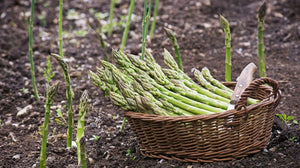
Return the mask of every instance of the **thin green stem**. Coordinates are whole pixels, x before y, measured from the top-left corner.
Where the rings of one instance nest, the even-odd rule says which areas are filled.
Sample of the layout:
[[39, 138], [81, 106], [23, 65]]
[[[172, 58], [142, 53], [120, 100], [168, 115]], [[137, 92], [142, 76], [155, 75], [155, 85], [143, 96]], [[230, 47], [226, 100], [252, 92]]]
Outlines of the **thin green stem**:
[[230, 30], [229, 23], [226, 18], [221, 15], [220, 16], [220, 22], [223, 28], [225, 35], [225, 45], [226, 51], [225, 68], [225, 81], [227, 82], [231, 81], [231, 35]]
[[141, 59], [144, 60], [145, 49], [146, 47], [147, 36], [148, 28], [151, 12], [151, 5], [152, 1], [150, 0], [149, 5], [149, 7], [147, 11], [147, 6], [148, 0], [144, 0], [144, 13], [142, 27], [143, 31], [141, 32], [143, 32], [142, 37], [142, 54]]
[[123, 51], [126, 43], [129, 30], [131, 21], [131, 18], [133, 11], [135, 3], [135, 0], [131, 0], [129, 8], [128, 16], [127, 19], [126, 26], [123, 33], [122, 41], [121, 45], [120, 50]]
[[81, 161], [79, 163], [80, 167], [83, 168], [87, 168], [87, 164], [86, 157], [87, 159], [86, 150], [86, 141], [84, 137], [81, 138], [79, 144], [80, 142], [80, 148], [81, 154], [80, 152]]
[[156, 22], [157, 13], [159, 5], [159, 0], [155, 0], [155, 5], [153, 15], [153, 20], [151, 25], [150, 34], [150, 40], [154, 34], [154, 33]]
[[126, 116], [125, 118], [124, 116], [123, 120], [120, 130], [121, 131], [123, 131], [127, 120]]
[[55, 83], [55, 84], [48, 88], [47, 89], [46, 97], [45, 108], [45, 117], [42, 129], [42, 141], [40, 157], [40, 168], [45, 168], [46, 166], [46, 151], [47, 145], [48, 129], [50, 114], [50, 108], [52, 104], [53, 100], [52, 100], [54, 96], [57, 92], [58, 88], [58, 83]]
[[177, 40], [173, 31], [167, 28], [164, 28], [165, 32], [167, 36], [171, 41], [173, 45], [175, 51], [176, 61], [179, 68], [179, 69], [183, 71], [183, 68], [181, 56], [179, 50], [179, 46], [177, 42]]
[[259, 65], [259, 71], [260, 77], [265, 77], [267, 76], [266, 71], [265, 63], [264, 50], [264, 42], [263, 35], [264, 25], [263, 27], [264, 22], [264, 18], [266, 11], [266, 3], [264, 2], [262, 6], [261, 6], [259, 10], [258, 21], [258, 28], [257, 26], [258, 32], [257, 36], [258, 40], [258, 49]]
[[34, 10], [34, 6], [35, 0], [32, 0], [31, 5], [31, 14], [30, 18], [29, 33], [29, 54], [31, 69], [31, 76], [33, 88], [33, 91], [36, 99], [39, 100], [40, 100], [36, 84], [35, 73], [34, 63], [33, 58], [33, 26]]
[[62, 33], [63, 29], [62, 26], [62, 22], [63, 16], [62, 18], [63, 12], [63, 0], [59, 0], [59, 53], [62, 58], [64, 57], [63, 52], [63, 40]]
[[110, 8], [109, 23], [108, 36], [111, 36], [113, 27], [113, 23], [114, 13], [115, 4], [115, 0], [111, 0]]
[[64, 60], [63, 61], [62, 57], [56, 54], [51, 54], [51, 56], [52, 56], [57, 60], [61, 67], [62, 67], [65, 80], [66, 88], [66, 94], [68, 106], [68, 122], [67, 139], [67, 147], [71, 147], [72, 142], [72, 138], [73, 124], [74, 123], [73, 119], [73, 115], [72, 102], [74, 94], [73, 93], [70, 82], [71, 81], [70, 78], [68, 70], [68, 66]]
[[86, 167], [86, 157], [84, 153], [86, 152], [85, 149], [85, 141], [83, 145], [81, 142], [84, 141], [84, 133], [85, 125], [84, 127], [85, 122], [84, 121], [88, 108], [88, 94], [86, 90], [85, 90], [82, 95], [80, 100], [79, 111], [78, 121], [77, 128], [76, 141], [77, 147], [78, 165], [80, 165], [82, 167]]

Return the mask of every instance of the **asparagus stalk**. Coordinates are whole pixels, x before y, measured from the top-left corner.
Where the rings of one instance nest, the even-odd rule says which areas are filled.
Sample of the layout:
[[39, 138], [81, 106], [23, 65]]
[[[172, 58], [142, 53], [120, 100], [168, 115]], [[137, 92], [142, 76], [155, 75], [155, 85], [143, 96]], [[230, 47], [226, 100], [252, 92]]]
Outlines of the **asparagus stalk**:
[[135, 0], [131, 0], [130, 3], [129, 10], [127, 18], [126, 26], [124, 30], [121, 44], [120, 50], [123, 51], [126, 43], [129, 30], [131, 21], [131, 17], [133, 12], [133, 9], [135, 4]]
[[194, 71], [194, 75], [196, 79], [197, 79], [200, 84], [209, 90], [213, 92], [226, 98], [231, 99], [231, 97], [232, 93], [228, 92], [229, 91], [219, 89], [219, 88], [214, 86], [204, 78], [202, 74], [199, 70], [195, 69]]
[[[167, 93], [171, 96], [176, 96], [174, 97], [180, 98], [180, 97], [185, 101], [183, 102], [188, 103], [192, 105], [197, 105], [197, 106], [202, 108], [203, 107], [212, 111], [217, 112], [224, 111], [223, 109], [217, 108], [212, 107], [202, 103], [199, 103], [190, 99], [187, 98], [171, 92], [164, 88], [163, 86], [159, 85], [152, 81], [152, 83], [151, 84], [145, 80], [145, 81], [140, 82], [143, 86], [144, 88], [146, 84], [147, 85], [154, 85], [156, 86], [151, 88], [155, 89], [155, 87], [159, 87], [159, 88]], [[123, 83], [119, 82], [119, 87], [121, 87], [123, 88], [119, 90], [123, 90], [122, 93], [124, 96], [125, 97], [129, 97], [132, 98], [136, 96], [134, 95], [130, 95], [133, 94], [132, 92], [124, 88], [129, 88], [127, 87], [131, 85], [127, 83], [127, 86], [123, 87], [123, 85], [126, 85], [126, 81], [123, 76], [119, 73], [122, 73], [111, 64], [105, 61], [102, 61], [102, 65], [103, 65], [108, 68], [112, 69], [115, 82], [116, 81], [121, 81], [125, 83]], [[150, 80], [153, 78], [151, 78], [145, 74], [139, 75], [141, 74], [133, 73], [129, 75], [131, 75], [137, 80], [141, 80], [141, 78], [144, 78]], [[123, 94], [126, 94], [126, 96], [125, 95]], [[160, 95], [162, 95], [161, 93]], [[173, 100], [172, 102], [174, 102]], [[204, 111], [206, 111], [205, 109]]]
[[[86, 157], [85, 142], [84, 133], [85, 129], [84, 125], [85, 125], [84, 119], [88, 110], [88, 95], [87, 90], [85, 90], [82, 95], [80, 99], [79, 110], [79, 114], [77, 127], [76, 142], [77, 147], [78, 165], [80, 165], [82, 167], [87, 167], [86, 162]], [[80, 143], [83, 141], [84, 141], [84, 143]]]
[[86, 151], [86, 147], [85, 149], [86, 143], [86, 142], [85, 138], [81, 138], [79, 142], [80, 146], [80, 150], [81, 152], [80, 154], [81, 160], [79, 164], [81, 167], [82, 168], [87, 168], [87, 164], [86, 157], [87, 159]]
[[157, 105], [157, 104], [152, 102], [149, 98], [142, 96], [140, 97], [142, 105], [142, 106], [148, 110], [151, 110], [153, 113], [158, 114], [164, 116], [176, 116], [172, 113], [171, 113]]
[[60, 56], [56, 54], [51, 54], [57, 61], [61, 67], [62, 67], [65, 80], [66, 86], [66, 94], [68, 105], [68, 122], [67, 139], [67, 147], [71, 147], [73, 131], [73, 122], [74, 124], [73, 117], [73, 113], [72, 102], [74, 95], [73, 91], [72, 90], [70, 82], [70, 78], [68, 70], [68, 66], [61, 56]]
[[39, 101], [40, 99], [37, 88], [35, 76], [35, 72], [33, 56], [33, 26], [34, 12], [35, 0], [32, 0], [31, 5], [31, 12], [29, 28], [29, 55], [30, 63], [31, 77], [33, 88], [34, 95], [37, 100]]
[[147, 4], [148, 0], [144, 0], [144, 12], [142, 26], [142, 52], [141, 59], [144, 60], [144, 55], [146, 44], [147, 35], [149, 22], [151, 13], [151, 4], [152, 4], [151, 0], [150, 0], [149, 5], [148, 11], [147, 8]]
[[199, 93], [200, 94], [205, 95], [213, 99], [219, 100], [226, 103], [230, 103], [230, 99], [226, 98], [223, 97], [208, 90], [202, 87], [197, 84], [192, 80], [183, 74], [184, 73], [179, 72], [169, 69], [163, 69], [163, 71], [166, 75], [168, 78], [173, 79], [177, 79], [183, 82], [185, 86]]
[[225, 69], [225, 81], [227, 82], [231, 81], [231, 35], [230, 30], [229, 23], [226, 18], [221, 15], [220, 16], [220, 22], [223, 28], [225, 35], [225, 42], [226, 52]]
[[182, 72], [182, 71], [179, 66], [173, 58], [171, 54], [165, 49], [164, 50], [164, 61], [165, 63], [169, 68], [178, 72]]
[[174, 92], [170, 91], [164, 87], [155, 82], [152, 78], [145, 77], [141, 75], [134, 73], [136, 74], [132, 74], [135, 79], [139, 81], [139, 82], [143, 87], [144, 89], [148, 91], [154, 95], [161, 95], [161, 93], [164, 97], [164, 95], [172, 97], [185, 103], [193, 106], [196, 107], [204, 109], [208, 111], [215, 112], [219, 112], [224, 111], [223, 109], [219, 108], [213, 107], [209, 105], [202, 103], [196, 101]]
[[130, 110], [136, 111], [134, 110], [136, 110], [136, 106], [129, 105], [123, 95], [112, 91], [110, 91], [110, 98], [114, 105], [118, 106], [127, 111]]
[[[226, 103], [213, 99], [209, 98], [208, 96], [200, 95], [195, 92], [190, 92], [174, 86], [167, 78], [162, 71], [160, 66], [157, 64], [152, 65], [154, 69], [155, 70], [151, 71], [147, 68], [145, 68], [146, 64], [145, 62], [137, 57], [132, 55], [128, 55], [128, 57], [134, 65], [136, 65], [148, 72], [154, 78], [157, 83], [163, 85], [170, 90], [192, 99], [195, 100], [196, 100], [209, 105], [225, 109], [227, 109], [228, 105], [228, 103]], [[147, 64], [148, 66], [151, 64]]]
[[232, 90], [224, 85], [213, 77], [210, 72], [208, 68], [206, 67], [202, 68], [202, 71], [201, 71], [204, 77], [207, 81], [211, 83], [215, 86], [219, 88], [227, 91], [231, 93], [233, 93], [233, 90]]
[[151, 25], [150, 34], [149, 32], [150, 38], [151, 39], [152, 38], [154, 33], [156, 22], [157, 13], [159, 4], [159, 0], [155, 0], [155, 5], [153, 13], [153, 20]]
[[266, 5], [265, 1], [261, 7], [260, 6], [258, 17], [258, 28], [257, 26], [258, 32], [257, 36], [258, 40], [258, 48], [259, 66], [259, 71], [260, 77], [264, 77], [268, 76], [266, 74], [265, 60], [264, 53], [264, 48], [263, 33], [264, 25], [263, 27], [264, 21], [264, 19], [266, 11]]
[[50, 108], [53, 102], [53, 98], [57, 92], [58, 88], [58, 83], [55, 83], [55, 84], [48, 88], [47, 89], [46, 97], [45, 108], [45, 119], [43, 124], [42, 141], [40, 157], [40, 166], [41, 168], [45, 168], [46, 166], [46, 151], [47, 145], [48, 129], [50, 114]]
[[[204, 86], [211, 91], [217, 94], [229, 99], [231, 97], [232, 97], [233, 92], [231, 91], [223, 90], [217, 87], [212, 85], [211, 83], [207, 81], [199, 70], [195, 70], [194, 73], [195, 77], [201, 84], [202, 85]], [[259, 102], [259, 101], [255, 99], [249, 98], [248, 101], [249, 104], [255, 104]]]
[[179, 46], [177, 42], [177, 40], [173, 31], [167, 28], [164, 28], [165, 32], [167, 36], [171, 41], [172, 42], [176, 55], [175, 53], [176, 57], [177, 64], [179, 68], [179, 69], [183, 71], [182, 61], [181, 56], [179, 50]]
[[63, 51], [63, 40], [62, 33], [63, 31], [62, 22], [63, 16], [62, 18], [63, 12], [63, 0], [59, 0], [59, 53], [62, 58], [64, 58]]
[[133, 81], [133, 86], [134, 90], [142, 96], [146, 97], [147, 98], [152, 102], [156, 103], [159, 107], [166, 109], [166, 110], [175, 113], [173, 114], [189, 116], [193, 114], [189, 112], [180, 108], [176, 107], [169, 103], [163, 100], [158, 100], [149, 92], [145, 91], [141, 85], [137, 81]]
[[113, 28], [113, 24], [114, 12], [115, 4], [115, 0], [111, 0], [110, 9], [109, 19], [109, 23], [108, 36], [111, 36]]
[[109, 89], [105, 83], [100, 79], [98, 75], [91, 71], [90, 70], [90, 74], [93, 84], [98, 87], [102, 90], [104, 91], [106, 97], [107, 96], [109, 95]]

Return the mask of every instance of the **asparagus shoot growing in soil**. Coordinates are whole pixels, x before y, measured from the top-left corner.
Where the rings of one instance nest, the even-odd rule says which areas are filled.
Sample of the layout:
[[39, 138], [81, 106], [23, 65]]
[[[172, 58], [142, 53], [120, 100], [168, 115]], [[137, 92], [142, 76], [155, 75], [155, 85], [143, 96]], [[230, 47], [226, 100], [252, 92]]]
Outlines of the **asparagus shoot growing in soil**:
[[220, 16], [220, 21], [221, 25], [223, 28], [225, 35], [225, 45], [226, 51], [225, 68], [225, 81], [227, 82], [231, 81], [231, 36], [229, 23], [226, 18], [221, 15]]
[[82, 95], [80, 99], [79, 110], [78, 122], [77, 127], [76, 143], [77, 147], [78, 165], [82, 166], [81, 167], [81, 168], [85, 168], [87, 167], [86, 162], [86, 158], [85, 143], [80, 143], [85, 141], [84, 134], [84, 130], [85, 128], [84, 123], [85, 125], [84, 121], [88, 108], [88, 95], [87, 90], [85, 90]]
[[131, 21], [131, 18], [133, 11], [135, 3], [135, 0], [131, 0], [130, 3], [128, 14], [127, 19], [126, 26], [124, 30], [121, 44], [120, 51], [123, 51], [126, 43], [129, 30]]
[[148, 9], [147, 6], [148, 0], [144, 0], [144, 11], [142, 25], [142, 52], [141, 59], [144, 60], [144, 57], [146, 45], [147, 38], [148, 28], [151, 12], [151, 2], [152, 4], [151, 0], [150, 0]]
[[153, 37], [156, 24], [157, 11], [158, 11], [159, 4], [159, 0], [155, 0], [155, 4], [153, 14], [153, 21], [152, 22], [149, 37], [150, 35], [150, 39]]
[[111, 36], [113, 27], [113, 23], [114, 13], [115, 4], [115, 0], [111, 0], [110, 8], [109, 21], [108, 36]]
[[100, 45], [102, 49], [103, 49], [105, 53], [104, 58], [104, 60], [109, 61], [107, 49], [106, 44], [103, 37], [102, 26], [102, 25], [98, 19], [95, 19], [96, 27], [93, 27], [91, 23], [89, 22], [89, 18], [87, 21], [89, 26], [96, 34], [99, 40]]
[[41, 146], [40, 161], [40, 168], [45, 168], [46, 166], [46, 151], [47, 145], [48, 129], [50, 114], [50, 108], [53, 102], [53, 98], [57, 92], [58, 88], [58, 83], [56, 83], [50, 87], [47, 87], [46, 94], [45, 111], [45, 117], [44, 122], [42, 128], [42, 142]]
[[81, 168], [87, 168], [87, 162], [86, 157], [87, 159], [86, 148], [86, 141], [84, 137], [82, 137], [79, 142], [80, 146], [80, 152], [81, 150], [80, 154], [80, 158], [81, 158], [79, 165]]
[[164, 28], [165, 32], [167, 36], [171, 41], [174, 47], [176, 58], [177, 64], [179, 68], [179, 69], [183, 71], [182, 61], [181, 56], [179, 50], [179, 46], [177, 42], [177, 40], [173, 31], [167, 28]]
[[64, 57], [63, 52], [63, 40], [62, 33], [63, 29], [62, 26], [62, 22], [63, 16], [62, 18], [63, 10], [63, 0], [59, 0], [59, 53], [62, 58]]
[[264, 23], [264, 19], [266, 12], [266, 3], [264, 2], [262, 6], [260, 8], [258, 14], [258, 28], [257, 26], [258, 32], [257, 36], [258, 40], [258, 48], [259, 66], [259, 71], [260, 77], [267, 77], [265, 64], [264, 49], [263, 31], [264, 27], [263, 25]]
[[74, 125], [73, 116], [73, 112], [72, 103], [74, 94], [73, 93], [70, 82], [70, 78], [69, 74], [68, 67], [67, 63], [62, 59], [62, 57], [56, 54], [51, 54], [57, 61], [62, 68], [65, 81], [66, 87], [66, 95], [68, 106], [68, 122], [67, 139], [67, 147], [71, 147], [72, 142], [72, 138], [73, 132], [72, 134], [73, 128], [73, 123]]
[[39, 97], [39, 96], [36, 84], [35, 73], [35, 71], [33, 57], [33, 26], [34, 10], [35, 0], [32, 0], [31, 5], [31, 11], [29, 30], [29, 57], [30, 61], [31, 75], [32, 82], [34, 95], [37, 100], [41, 99]]

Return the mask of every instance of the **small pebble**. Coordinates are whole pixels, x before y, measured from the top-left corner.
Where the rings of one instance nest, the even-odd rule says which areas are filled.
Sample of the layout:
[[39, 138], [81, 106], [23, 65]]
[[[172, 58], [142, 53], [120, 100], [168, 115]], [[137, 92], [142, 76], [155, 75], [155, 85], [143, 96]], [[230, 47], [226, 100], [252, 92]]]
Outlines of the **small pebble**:
[[94, 164], [95, 163], [94, 159], [90, 158], [88, 158], [90, 164]]
[[14, 155], [12, 158], [16, 160], [19, 160], [21, 158], [20, 155], [21, 154], [16, 154], [18, 155]]
[[18, 110], [17, 117], [21, 117], [27, 115], [30, 109], [32, 109], [32, 105], [28, 105], [22, 109], [19, 111]]
[[273, 147], [268, 150], [271, 152], [275, 152], [276, 151], [276, 147]]

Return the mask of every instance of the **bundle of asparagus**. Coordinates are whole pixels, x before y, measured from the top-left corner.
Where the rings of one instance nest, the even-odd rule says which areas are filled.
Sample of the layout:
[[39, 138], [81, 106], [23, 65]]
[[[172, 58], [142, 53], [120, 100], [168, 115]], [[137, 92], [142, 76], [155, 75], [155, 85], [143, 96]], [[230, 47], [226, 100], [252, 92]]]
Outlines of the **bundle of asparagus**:
[[[156, 63], [155, 59], [147, 49], [145, 52], [145, 59], [143, 60], [138, 56], [130, 54], [126, 54], [121, 51], [112, 50], [114, 63], [115, 62], [117, 66], [101, 59], [102, 68], [97, 68], [97, 73], [90, 71], [90, 75], [94, 84], [104, 91], [106, 95], [110, 97], [111, 101], [116, 105], [127, 111], [129, 110], [134, 111], [152, 114], [156, 114], [166, 116], [176, 116], [181, 115], [186, 116], [204, 114], [211, 114], [226, 111], [229, 104], [233, 91], [225, 86], [211, 75], [208, 68], [204, 67], [201, 71], [195, 69], [194, 74], [200, 85], [195, 82], [181, 70], [169, 52], [165, 48], [164, 53], [164, 61], [168, 68], [162, 69], [160, 65]], [[256, 103], [253, 99], [250, 104]]]

